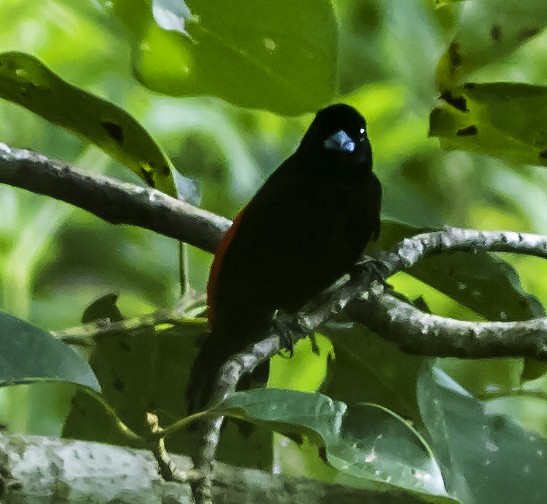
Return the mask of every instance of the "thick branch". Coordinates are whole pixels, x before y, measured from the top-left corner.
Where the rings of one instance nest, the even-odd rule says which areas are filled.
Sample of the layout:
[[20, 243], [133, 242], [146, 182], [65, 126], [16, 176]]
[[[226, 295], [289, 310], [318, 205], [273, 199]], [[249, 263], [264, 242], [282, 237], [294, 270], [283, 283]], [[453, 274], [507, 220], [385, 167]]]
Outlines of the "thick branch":
[[[312, 311], [298, 315], [298, 322], [304, 334], [312, 331], [347, 307], [349, 317], [364, 324], [385, 338], [394, 342], [403, 350], [409, 353], [424, 355], [474, 358], [503, 356], [547, 358], [547, 317], [521, 322], [470, 322], [454, 320], [425, 313], [385, 292], [384, 286], [378, 282], [371, 283], [374, 279], [373, 270], [364, 268], [362, 278], [352, 278]], [[486, 232], [453, 228], [447, 228], [442, 231], [426, 233], [405, 239], [397, 245], [393, 252], [385, 254], [383, 261], [387, 276], [409, 268], [428, 256], [453, 251], [473, 251], [478, 249], [522, 253], [547, 258], [547, 237], [530, 234], [498, 231]], [[279, 352], [280, 344], [278, 337], [271, 337], [252, 346], [248, 351], [235, 355], [222, 368], [219, 376], [216, 400], [220, 400], [233, 392], [242, 376], [253, 371], [257, 366]], [[198, 499], [202, 502], [210, 502], [210, 464], [214, 457], [219, 441], [222, 417], [209, 423], [196, 460], [198, 469], [206, 476], [198, 488]]]
[[14, 148], [0, 143], [0, 182], [52, 197], [80, 207], [113, 224], [127, 224], [142, 227], [213, 252], [224, 233], [230, 224], [229, 220], [171, 197], [159, 191], [121, 182], [109, 177], [101, 176], [90, 176], [75, 168], [32, 151]]
[[[2, 503], [9, 504], [24, 502], [54, 502], [58, 503], [109, 502], [136, 504], [172, 503], [189, 504], [193, 502], [189, 485], [163, 481], [158, 473], [156, 462], [150, 452], [88, 442], [63, 440], [34, 436], [0, 435], [0, 499]], [[294, 478], [217, 463], [215, 469], [213, 492], [218, 502], [238, 504], [246, 502], [315, 504], [337, 502], [347, 504], [367, 502], [373, 504], [397, 504], [426, 502], [418, 494], [393, 488], [388, 491], [355, 489], [338, 485], [332, 485], [301, 478]], [[177, 466], [184, 470], [191, 470], [192, 464], [188, 457], [174, 456]]]
[[547, 317], [515, 322], [471, 322], [452, 319], [426, 313], [388, 294], [375, 293], [373, 288], [366, 298], [354, 301], [348, 308], [349, 317], [364, 324], [384, 338], [394, 342], [403, 352], [420, 355], [471, 358], [516, 357], [531, 357], [539, 359], [547, 359]]

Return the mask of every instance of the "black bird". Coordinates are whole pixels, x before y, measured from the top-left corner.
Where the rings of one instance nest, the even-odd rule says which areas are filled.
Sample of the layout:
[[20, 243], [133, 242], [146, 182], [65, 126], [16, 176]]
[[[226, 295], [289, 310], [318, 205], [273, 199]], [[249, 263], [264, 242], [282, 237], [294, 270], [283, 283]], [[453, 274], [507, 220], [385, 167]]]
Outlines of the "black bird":
[[358, 260], [369, 240], [377, 238], [380, 230], [381, 184], [372, 171], [373, 159], [364, 119], [353, 107], [343, 104], [334, 104], [319, 111], [295, 152], [275, 170], [244, 209], [240, 212], [218, 248], [211, 268], [208, 285], [209, 327], [210, 332], [193, 366], [188, 391], [190, 412], [204, 407], [211, 398], [218, 370], [229, 357], [266, 336], [277, 310], [292, 314], [350, 270]]

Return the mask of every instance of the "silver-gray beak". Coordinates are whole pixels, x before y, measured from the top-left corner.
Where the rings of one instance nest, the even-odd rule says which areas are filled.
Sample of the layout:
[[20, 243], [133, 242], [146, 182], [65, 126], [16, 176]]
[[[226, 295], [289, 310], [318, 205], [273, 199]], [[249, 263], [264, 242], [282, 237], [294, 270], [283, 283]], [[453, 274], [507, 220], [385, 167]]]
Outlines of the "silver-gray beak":
[[326, 149], [350, 153], [354, 151], [356, 147], [355, 143], [347, 133], [343, 130], [340, 130], [335, 133], [327, 138], [324, 142], [324, 146]]

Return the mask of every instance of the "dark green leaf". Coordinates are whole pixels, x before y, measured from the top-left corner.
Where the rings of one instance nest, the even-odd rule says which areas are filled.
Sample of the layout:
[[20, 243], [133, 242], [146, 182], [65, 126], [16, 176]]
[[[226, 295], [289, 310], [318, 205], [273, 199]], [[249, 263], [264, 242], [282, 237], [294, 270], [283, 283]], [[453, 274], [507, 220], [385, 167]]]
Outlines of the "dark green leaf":
[[94, 322], [98, 320], [107, 320], [111, 322], [117, 322], [123, 320], [123, 317], [117, 305], [118, 295], [113, 293], [109, 293], [99, 298], [86, 308], [82, 317], [82, 322], [83, 324]]
[[537, 433], [524, 430], [507, 417], [488, 413], [485, 403], [477, 400], [440, 369], [432, 365], [425, 366], [418, 380], [418, 398], [424, 422], [429, 432], [435, 453], [439, 456], [448, 490], [463, 502], [491, 503], [543, 503], [547, 494], [547, 441]]
[[94, 374], [86, 361], [73, 350], [43, 330], [5, 313], [0, 313], [0, 386], [4, 386], [42, 381], [68, 382], [85, 386], [99, 392], [100, 387]]
[[417, 375], [424, 358], [403, 353], [390, 343], [359, 324], [352, 324], [347, 327], [328, 323], [323, 330], [331, 339], [334, 350], [334, 358], [329, 367], [329, 374], [323, 392], [332, 397], [350, 404], [361, 402], [369, 402], [381, 404], [402, 416], [415, 422], [419, 422], [419, 415], [415, 392]]
[[140, 176], [147, 184], [171, 195], [176, 194], [171, 174], [171, 163], [146, 130], [126, 112], [112, 103], [90, 94], [64, 81], [35, 58], [27, 54], [16, 52], [0, 53], [0, 97], [18, 104], [41, 116], [50, 122], [63, 127], [99, 147]]
[[403, 420], [388, 410], [372, 404], [362, 404], [351, 406], [331, 399], [325, 395], [275, 389], [255, 389], [245, 392], [238, 392], [219, 405], [218, 410], [254, 423], [263, 424], [280, 432], [307, 437], [326, 450], [326, 458], [333, 467], [355, 478], [384, 482], [416, 491], [440, 495], [444, 494], [443, 483], [436, 463], [423, 439]]
[[[425, 282], [489, 320], [524, 320], [544, 315], [544, 310], [538, 300], [523, 289], [517, 274], [508, 263], [483, 251], [476, 251], [472, 253], [454, 252], [433, 256], [422, 261], [406, 272]], [[432, 231], [431, 229], [421, 229], [395, 221], [383, 221], [379, 246], [387, 250], [404, 238], [423, 232]]]
[[[98, 339], [92, 354], [91, 364], [102, 387], [104, 400], [113, 408], [122, 421], [139, 434], [144, 435], [150, 430], [145, 420], [147, 411], [156, 413], [164, 427], [187, 415], [186, 388], [192, 363], [198, 351], [198, 341], [206, 332], [205, 319], [187, 319], [174, 326], [166, 325], [155, 327], [130, 328], [134, 325], [132, 319], [127, 319], [128, 328]], [[126, 445], [127, 441], [115, 424], [112, 416], [98, 398], [78, 391], [72, 402], [72, 408], [63, 430], [63, 436], [95, 441]], [[217, 459], [230, 463], [266, 469], [271, 465], [271, 433], [260, 429], [248, 430], [230, 422], [223, 431]], [[196, 447], [201, 433], [199, 429], [179, 431], [168, 438], [167, 444], [169, 451], [189, 453]], [[107, 303], [103, 303], [102, 308], [94, 303], [94, 318], [105, 319], [113, 308]], [[247, 443], [247, 450], [237, 449], [243, 443]]]

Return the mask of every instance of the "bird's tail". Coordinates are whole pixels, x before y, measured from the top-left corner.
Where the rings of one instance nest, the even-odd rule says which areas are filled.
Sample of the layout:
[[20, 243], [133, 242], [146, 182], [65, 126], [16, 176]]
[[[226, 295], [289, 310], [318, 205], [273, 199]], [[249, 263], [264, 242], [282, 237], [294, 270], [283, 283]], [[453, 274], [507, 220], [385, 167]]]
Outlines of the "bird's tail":
[[207, 336], [193, 365], [188, 383], [187, 392], [188, 409], [189, 413], [194, 413], [206, 407], [212, 398], [220, 368], [230, 356], [230, 349], [226, 349], [226, 342], [230, 340], [222, 338], [217, 332], [213, 331]]
[[[191, 414], [206, 408], [213, 397], [220, 369], [232, 355], [243, 350], [250, 341], [243, 341], [243, 348], [240, 341], [234, 341], [234, 338], [224, 334], [217, 330], [213, 330], [206, 339], [194, 363], [191, 371], [187, 389], [188, 412]], [[263, 385], [267, 380], [269, 369], [269, 363], [265, 363], [252, 372], [252, 377], [246, 377], [238, 383], [238, 389], [246, 389], [252, 386]]]

